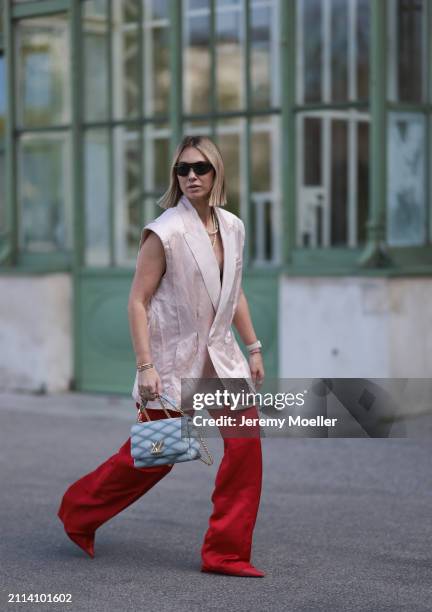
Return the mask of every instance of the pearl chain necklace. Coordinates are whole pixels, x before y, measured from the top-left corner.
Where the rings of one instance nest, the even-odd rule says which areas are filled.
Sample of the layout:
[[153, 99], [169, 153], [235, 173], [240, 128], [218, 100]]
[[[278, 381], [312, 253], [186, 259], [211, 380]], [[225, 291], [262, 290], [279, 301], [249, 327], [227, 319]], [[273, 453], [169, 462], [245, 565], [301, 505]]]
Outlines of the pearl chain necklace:
[[215, 236], [211, 239], [212, 247], [214, 247], [216, 240], [217, 233], [219, 232], [219, 226], [217, 218], [213, 210], [213, 208], [211, 212], [212, 217], [214, 230], [212, 231], [208, 231], [206, 227], [206, 230], [209, 236]]

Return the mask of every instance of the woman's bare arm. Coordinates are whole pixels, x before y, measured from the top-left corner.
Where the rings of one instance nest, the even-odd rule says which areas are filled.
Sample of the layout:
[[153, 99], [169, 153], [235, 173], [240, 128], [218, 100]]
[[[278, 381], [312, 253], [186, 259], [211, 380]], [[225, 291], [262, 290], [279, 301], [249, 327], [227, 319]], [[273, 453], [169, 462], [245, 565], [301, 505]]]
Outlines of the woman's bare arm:
[[233, 322], [243, 341], [246, 345], [254, 343], [257, 340], [251, 318], [247, 300], [242, 288], [240, 290], [240, 295], [237, 308], [233, 320]]
[[[154, 232], [150, 232], [143, 244], [138, 255], [136, 269], [131, 288], [128, 303], [128, 315], [130, 331], [137, 364], [151, 362], [152, 358], [149, 343], [146, 307], [157, 288], [164, 273], [166, 267], [164, 248], [159, 238]], [[152, 368], [139, 373], [139, 382], [140, 392], [145, 387], [152, 392], [160, 393], [160, 381], [156, 369]]]
[[[257, 339], [251, 318], [247, 300], [242, 288], [241, 289], [237, 308], [233, 318], [233, 322], [243, 341], [246, 345], [254, 343]], [[249, 355], [249, 365], [253, 382], [259, 387], [262, 383], [265, 375], [263, 362], [261, 352], [257, 352]]]

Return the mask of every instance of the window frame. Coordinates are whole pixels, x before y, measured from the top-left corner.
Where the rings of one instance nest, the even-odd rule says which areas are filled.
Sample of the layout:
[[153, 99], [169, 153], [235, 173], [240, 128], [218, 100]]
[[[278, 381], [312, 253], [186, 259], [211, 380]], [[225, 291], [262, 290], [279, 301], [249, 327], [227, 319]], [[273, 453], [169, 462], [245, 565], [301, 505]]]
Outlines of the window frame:
[[[283, 139], [282, 181], [284, 233], [287, 238], [284, 251], [284, 263], [280, 270], [289, 275], [309, 275], [314, 276], [348, 274], [380, 276], [400, 276], [426, 274], [432, 273], [432, 194], [431, 190], [432, 150], [431, 136], [432, 132], [432, 7], [426, 2], [428, 36], [425, 57], [430, 60], [427, 65], [429, 101], [422, 104], [395, 103], [388, 100], [387, 91], [388, 50], [387, 45], [387, 2], [371, 2], [371, 29], [369, 103], [362, 100], [350, 103], [331, 104], [327, 102], [311, 104], [299, 104], [297, 85], [301, 64], [296, 43], [298, 23], [298, 0], [289, 0], [282, 4], [281, 27], [281, 40], [285, 50], [282, 55], [281, 80], [283, 91], [282, 98], [282, 132], [288, 136]], [[369, 205], [366, 244], [362, 247], [333, 247], [314, 249], [296, 247], [297, 217], [297, 147], [296, 118], [298, 113], [304, 111], [329, 110], [335, 111], [352, 108], [360, 112], [370, 112], [370, 140]], [[422, 111], [427, 113], [426, 156], [427, 244], [418, 246], [391, 247], [386, 244], [384, 217], [387, 204], [387, 160], [386, 139], [388, 115], [391, 110]]]
[[[298, 76], [296, 37], [297, 0], [281, 0], [279, 26], [280, 65], [279, 70], [280, 107], [250, 111], [251, 90], [249, 10], [244, 11], [246, 31], [244, 50], [247, 68], [243, 74], [246, 109], [240, 112], [210, 113], [207, 117], [210, 124], [210, 135], [216, 138], [216, 123], [218, 119], [240, 116], [246, 119], [245, 144], [248, 159], [245, 165], [245, 199], [248, 205], [242, 212], [246, 228], [245, 266], [251, 272], [249, 229], [250, 223], [251, 176], [250, 144], [251, 140], [250, 122], [252, 117], [269, 114], [279, 115], [281, 124], [280, 163], [278, 170], [280, 178], [280, 216], [282, 224], [281, 261], [272, 270], [294, 275], [352, 274], [391, 275], [428, 274], [432, 273], [432, 63], [432, 6], [426, 2], [427, 46], [425, 50], [428, 100], [421, 104], [402, 104], [389, 100], [387, 94], [388, 55], [386, 18], [390, 2], [371, 2], [370, 93], [369, 104], [364, 101], [347, 104], [331, 105], [332, 109], [354, 108], [360, 112], [370, 111], [370, 189], [367, 243], [364, 249], [333, 247], [326, 249], [299, 249], [295, 247], [296, 221], [296, 114], [306, 108], [298, 103], [294, 87]], [[3, 272], [10, 266], [29, 270], [74, 269], [84, 267], [83, 160], [83, 140], [80, 133], [83, 128], [115, 126], [111, 107], [107, 122], [84, 122], [81, 97], [82, 61], [81, 3], [70, 0], [41, 0], [16, 4], [4, 3], [4, 31], [0, 41], [5, 50], [7, 82], [7, 113], [5, 143], [5, 167], [7, 216], [10, 226], [6, 255], [0, 263]], [[48, 260], [39, 255], [28, 261], [17, 255], [16, 156], [14, 97], [14, 76], [13, 25], [17, 19], [67, 12], [71, 36], [70, 65], [72, 118], [69, 125], [72, 145], [72, 162], [71, 169], [74, 224], [74, 253], [67, 259], [50, 255]], [[387, 113], [393, 110], [426, 113], [427, 245], [413, 247], [387, 247], [383, 238], [384, 229], [382, 218], [387, 200], [386, 193], [387, 152], [385, 148]], [[151, 122], [168, 121], [171, 130], [170, 147], [171, 153], [182, 135], [184, 122], [205, 119], [202, 115], [182, 114], [182, 0], [170, 1], [170, 64], [172, 80], [168, 116]], [[111, 190], [111, 266], [114, 266], [114, 196]], [[141, 116], [131, 122], [140, 126], [141, 137], [148, 119]], [[328, 109], [328, 104], [306, 106], [308, 110]], [[111, 138], [111, 177], [114, 171], [113, 143]], [[156, 194], [143, 191], [143, 201]], [[249, 9], [252, 0], [242, 0], [244, 8]], [[211, 26], [214, 38], [215, 22], [213, 9]], [[146, 222], [147, 216], [142, 205], [142, 224]], [[107, 269], [95, 268], [95, 273], [106, 273]], [[109, 71], [109, 87], [112, 83], [112, 71]], [[214, 10], [216, 0], [209, 0]]]

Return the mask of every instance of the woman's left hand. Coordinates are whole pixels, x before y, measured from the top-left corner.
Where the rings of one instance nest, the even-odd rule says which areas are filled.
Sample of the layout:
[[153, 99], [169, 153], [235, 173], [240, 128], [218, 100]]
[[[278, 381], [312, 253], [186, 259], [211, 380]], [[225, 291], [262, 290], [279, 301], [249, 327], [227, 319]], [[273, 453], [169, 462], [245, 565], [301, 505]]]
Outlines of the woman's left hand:
[[249, 355], [249, 364], [252, 380], [255, 386], [261, 386], [263, 382], [265, 374], [264, 369], [263, 361], [261, 352], [257, 352]]

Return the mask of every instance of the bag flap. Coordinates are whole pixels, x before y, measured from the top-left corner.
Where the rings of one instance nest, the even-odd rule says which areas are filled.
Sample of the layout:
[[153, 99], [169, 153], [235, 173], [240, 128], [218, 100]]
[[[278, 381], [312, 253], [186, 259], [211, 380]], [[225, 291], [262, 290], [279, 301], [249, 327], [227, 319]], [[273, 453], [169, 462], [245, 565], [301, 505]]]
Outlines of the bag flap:
[[[136, 458], [157, 457], [170, 455], [174, 455], [187, 452], [190, 447], [190, 442], [188, 437], [182, 437], [182, 433], [187, 435], [188, 429], [185, 420], [189, 417], [177, 417], [139, 423], [134, 423], [131, 429], [131, 457]], [[154, 448], [154, 444], [161, 441], [161, 445], [160, 452], [156, 453], [152, 452]], [[183, 432], [182, 425], [184, 426]]]

